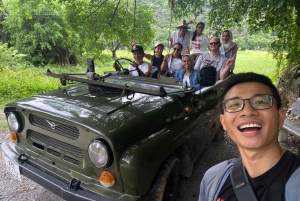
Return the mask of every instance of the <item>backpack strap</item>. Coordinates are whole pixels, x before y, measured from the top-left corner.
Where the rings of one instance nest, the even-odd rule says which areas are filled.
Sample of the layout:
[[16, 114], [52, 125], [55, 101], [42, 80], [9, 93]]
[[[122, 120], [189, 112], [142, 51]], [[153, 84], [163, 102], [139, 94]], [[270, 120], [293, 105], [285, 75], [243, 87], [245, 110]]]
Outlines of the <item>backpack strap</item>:
[[227, 166], [227, 163], [223, 163], [225, 164], [223, 165], [218, 173], [215, 178], [209, 192], [208, 197], [208, 201], [213, 201], [214, 194], [216, 193], [217, 185], [220, 181], [221, 176], [224, 174], [225, 167]]
[[233, 168], [232, 172], [230, 173], [230, 177], [233, 188], [238, 201], [257, 201], [256, 195], [255, 195], [252, 187], [250, 183], [244, 167], [242, 164], [242, 162], [241, 158], [239, 158], [234, 161]]
[[286, 200], [300, 201], [300, 165], [293, 173], [290, 177], [286, 184], [285, 191], [285, 196]]

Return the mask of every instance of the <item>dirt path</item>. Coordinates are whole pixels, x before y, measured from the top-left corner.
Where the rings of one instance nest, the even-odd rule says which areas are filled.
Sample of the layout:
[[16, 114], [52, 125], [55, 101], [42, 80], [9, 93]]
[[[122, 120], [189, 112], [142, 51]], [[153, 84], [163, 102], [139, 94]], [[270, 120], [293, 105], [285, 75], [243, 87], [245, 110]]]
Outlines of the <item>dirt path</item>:
[[[200, 158], [196, 162], [194, 165], [194, 170], [192, 175], [190, 178], [182, 177], [180, 178], [179, 191], [178, 189], [177, 201], [198, 201], [200, 181], [203, 175], [208, 168], [222, 161], [235, 157], [239, 156], [237, 149], [233, 142], [226, 136], [222, 140], [218, 141], [213, 141], [206, 149]], [[21, 201], [21, 200], [40, 201], [62, 201], [62, 199], [57, 196], [39, 185], [35, 183], [24, 177], [22, 177], [23, 181], [22, 182], [12, 179], [10, 175], [6, 171], [4, 162], [2, 156], [0, 158], [0, 200]], [[291, 150], [295, 149], [295, 147], [299, 148], [299, 143], [295, 144], [291, 137], [288, 142], [280, 143], [285, 148]], [[3, 142], [3, 141], [8, 142], [7, 131], [3, 132], [3, 130], [0, 134], [0, 141]]]

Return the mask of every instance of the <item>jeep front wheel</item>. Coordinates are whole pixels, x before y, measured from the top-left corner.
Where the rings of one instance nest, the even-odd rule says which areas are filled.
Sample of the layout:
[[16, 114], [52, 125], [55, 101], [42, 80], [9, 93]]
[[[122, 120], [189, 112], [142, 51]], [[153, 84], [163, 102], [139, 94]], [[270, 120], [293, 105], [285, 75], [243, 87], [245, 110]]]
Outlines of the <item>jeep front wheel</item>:
[[141, 200], [146, 201], [174, 201], [176, 196], [176, 191], [179, 178], [180, 161], [179, 160], [175, 155], [171, 155], [163, 164], [159, 171], [156, 179], [152, 187], [148, 192], [146, 195], [142, 196]]

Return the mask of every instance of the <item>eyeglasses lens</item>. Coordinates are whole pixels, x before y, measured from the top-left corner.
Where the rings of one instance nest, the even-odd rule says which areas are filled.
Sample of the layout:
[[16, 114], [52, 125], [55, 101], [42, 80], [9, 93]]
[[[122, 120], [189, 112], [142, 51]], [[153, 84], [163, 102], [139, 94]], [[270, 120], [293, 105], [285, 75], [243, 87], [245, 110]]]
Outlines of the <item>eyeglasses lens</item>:
[[249, 99], [241, 99], [237, 98], [224, 101], [223, 104], [224, 108], [226, 112], [231, 113], [237, 112], [243, 110], [245, 104], [245, 100], [249, 100], [250, 104], [252, 108], [258, 110], [262, 110], [267, 109], [272, 107], [273, 101], [273, 96], [271, 95], [257, 95]]
[[211, 42], [208, 44], [212, 45], [216, 45], [220, 43], [221, 42]]

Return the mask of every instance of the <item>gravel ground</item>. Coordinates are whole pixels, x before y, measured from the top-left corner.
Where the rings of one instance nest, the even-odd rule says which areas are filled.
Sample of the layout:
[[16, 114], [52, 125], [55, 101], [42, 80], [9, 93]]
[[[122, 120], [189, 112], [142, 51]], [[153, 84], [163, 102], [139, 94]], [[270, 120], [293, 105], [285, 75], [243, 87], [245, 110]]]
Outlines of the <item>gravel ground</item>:
[[[239, 154], [235, 145], [229, 138], [226, 134], [223, 139], [219, 141], [213, 141], [206, 149], [200, 158], [196, 162], [194, 165], [194, 170], [192, 175], [190, 178], [182, 177], [180, 179], [177, 201], [198, 201], [200, 181], [203, 175], [208, 168], [220, 162], [234, 157], [238, 157]], [[39, 185], [26, 178], [22, 176], [22, 182], [12, 179], [10, 175], [6, 171], [5, 165], [2, 156], [0, 156], [0, 200], [21, 201], [21, 200], [40, 201], [61, 201], [62, 199], [57, 196]], [[294, 138], [293, 136], [289, 136], [287, 142], [281, 142], [281, 146], [286, 149], [299, 153], [299, 140]], [[7, 131], [0, 131], [0, 141], [8, 142]]]

